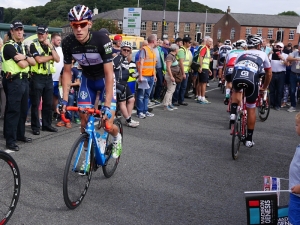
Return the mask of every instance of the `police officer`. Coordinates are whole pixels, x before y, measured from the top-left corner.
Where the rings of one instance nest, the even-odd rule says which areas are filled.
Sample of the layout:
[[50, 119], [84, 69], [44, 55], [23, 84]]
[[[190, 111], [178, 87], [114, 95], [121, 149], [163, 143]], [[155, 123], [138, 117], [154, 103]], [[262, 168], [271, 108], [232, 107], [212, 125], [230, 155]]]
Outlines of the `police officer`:
[[52, 74], [55, 72], [54, 61], [58, 63], [60, 60], [60, 58], [56, 51], [54, 47], [50, 42], [48, 38], [48, 27], [44, 25], [39, 25], [37, 28], [37, 32], [38, 40], [34, 41], [30, 46], [30, 52], [33, 56], [36, 61], [37, 62], [35, 66], [31, 68], [32, 75], [31, 79], [30, 84], [31, 91], [30, 96], [32, 104], [31, 109], [31, 127], [34, 135], [40, 135], [40, 123], [38, 113], [38, 107], [40, 103], [42, 96], [42, 131], [57, 132], [57, 129], [51, 125], [52, 121], [52, 111], [53, 89], [53, 85]]
[[3, 59], [2, 68], [4, 77], [3, 82], [4, 89], [6, 93], [6, 105], [4, 123], [4, 135], [6, 139], [6, 147], [11, 150], [18, 151], [19, 149], [18, 145], [16, 145], [16, 140], [30, 143], [33, 139], [25, 137], [25, 126], [28, 104], [29, 91], [28, 76], [29, 66], [34, 66], [36, 63], [34, 58], [27, 56], [24, 45], [22, 44], [24, 31], [22, 22], [18, 21], [14, 21], [10, 26], [10, 30], [9, 34], [10, 40], [5, 43], [2, 50], [2, 61]]

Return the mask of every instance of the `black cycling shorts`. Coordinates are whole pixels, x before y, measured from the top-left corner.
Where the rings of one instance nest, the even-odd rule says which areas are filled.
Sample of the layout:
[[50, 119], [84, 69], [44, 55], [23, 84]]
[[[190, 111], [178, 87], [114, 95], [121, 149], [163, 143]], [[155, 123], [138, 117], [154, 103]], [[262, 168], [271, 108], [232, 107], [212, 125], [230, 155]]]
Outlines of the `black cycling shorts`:
[[245, 86], [245, 90], [246, 102], [249, 104], [253, 104], [255, 103], [259, 93], [258, 81], [259, 79], [257, 74], [251, 71], [243, 70], [234, 70], [232, 78], [232, 86], [234, 90], [239, 91], [244, 88], [244, 84]]
[[225, 80], [228, 82], [232, 82], [232, 76], [234, 68], [232, 67], [226, 67], [224, 74], [225, 76]]

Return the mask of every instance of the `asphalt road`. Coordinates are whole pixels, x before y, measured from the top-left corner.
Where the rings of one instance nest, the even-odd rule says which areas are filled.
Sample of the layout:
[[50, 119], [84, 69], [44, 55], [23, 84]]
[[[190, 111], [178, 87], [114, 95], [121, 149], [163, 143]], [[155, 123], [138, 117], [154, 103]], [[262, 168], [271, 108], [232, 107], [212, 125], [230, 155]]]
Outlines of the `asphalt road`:
[[[22, 183], [20, 199], [9, 224], [19, 225], [88, 224], [136, 224], [140, 225], [157, 224], [246, 225], [246, 212], [244, 191], [252, 191], [262, 190], [263, 175], [267, 175], [288, 178], [289, 164], [292, 158], [299, 139], [295, 133], [294, 122], [295, 113], [289, 113], [284, 110], [278, 111], [271, 110], [269, 118], [266, 122], [258, 121], [254, 135], [255, 146], [251, 149], [242, 147], [238, 160], [234, 161], [231, 157], [231, 138], [228, 127], [228, 116], [223, 101], [223, 95], [216, 87], [217, 83], [212, 83], [207, 93], [212, 104], [206, 105], [197, 104], [194, 100], [188, 99], [189, 106], [180, 106], [178, 110], [171, 112], [163, 111], [161, 105], [154, 108], [155, 117], [141, 120], [138, 128], [124, 128], [124, 144], [122, 157], [116, 173], [109, 179], [104, 178], [101, 168], [95, 172], [88, 192], [82, 204], [76, 210], [70, 210], [64, 205], [62, 190], [63, 171], [70, 147], [79, 134], [79, 126], [74, 124], [72, 129], [60, 128], [58, 133], [41, 132], [41, 136], [32, 136], [29, 126], [27, 136], [34, 138], [33, 144], [20, 144], [20, 151], [11, 153], [19, 165]], [[281, 200], [282, 205], [288, 202], [288, 194], [283, 194]], [[5, 148], [5, 141], [1, 138], [0, 147]]]

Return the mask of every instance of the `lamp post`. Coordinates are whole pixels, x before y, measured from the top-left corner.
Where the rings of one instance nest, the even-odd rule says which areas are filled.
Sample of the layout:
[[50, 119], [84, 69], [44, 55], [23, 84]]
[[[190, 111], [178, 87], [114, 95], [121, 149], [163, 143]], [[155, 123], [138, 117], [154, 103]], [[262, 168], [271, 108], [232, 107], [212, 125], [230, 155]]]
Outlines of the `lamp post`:
[[203, 35], [204, 33], [203, 37], [203, 41], [206, 35], [206, 31], [207, 17], [207, 8], [206, 10], [206, 14], [205, 19], [204, 30]]
[[176, 36], [174, 37], [178, 38], [179, 34], [179, 23], [180, 9], [180, 0], [178, 0], [178, 8], [177, 23], [177, 27]]
[[162, 36], [161, 40], [165, 39], [164, 38], [164, 32], [165, 28], [164, 30], [165, 26], [165, 16], [166, 4], [166, 0], [164, 0], [163, 13], [162, 28]]

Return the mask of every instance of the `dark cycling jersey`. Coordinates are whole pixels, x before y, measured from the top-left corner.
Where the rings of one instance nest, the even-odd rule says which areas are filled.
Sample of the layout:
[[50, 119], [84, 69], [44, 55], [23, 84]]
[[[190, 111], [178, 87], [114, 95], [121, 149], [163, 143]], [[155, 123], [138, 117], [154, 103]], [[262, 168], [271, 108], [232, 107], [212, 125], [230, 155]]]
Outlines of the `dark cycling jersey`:
[[97, 80], [104, 77], [104, 69], [103, 64], [107, 63], [112, 62], [112, 45], [111, 41], [107, 35], [101, 32], [91, 32], [89, 40], [85, 44], [81, 44], [76, 38], [73, 33], [62, 40], [62, 48], [64, 56], [64, 64], [72, 64], [72, 57], [82, 66], [83, 75], [89, 79]]
[[232, 47], [228, 45], [222, 45], [219, 49], [219, 64], [223, 64], [225, 61], [226, 56], [228, 52], [232, 50]]

